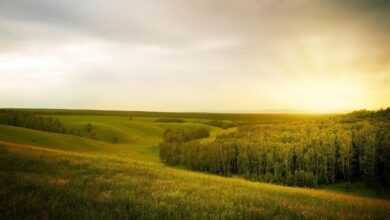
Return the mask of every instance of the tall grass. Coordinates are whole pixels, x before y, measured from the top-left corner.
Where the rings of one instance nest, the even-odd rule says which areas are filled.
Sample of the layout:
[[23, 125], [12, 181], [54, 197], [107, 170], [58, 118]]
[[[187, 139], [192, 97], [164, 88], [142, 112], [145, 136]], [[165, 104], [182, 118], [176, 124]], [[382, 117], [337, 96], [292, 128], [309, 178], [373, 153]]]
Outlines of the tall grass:
[[227, 178], [175, 169], [166, 167], [162, 164], [102, 155], [85, 152], [77, 153], [55, 149], [40, 148], [32, 146], [12, 144], [1, 144], [0, 149], [0, 219], [387, 219], [390, 215], [390, 202], [385, 200], [373, 199], [309, 189], [278, 186], [269, 184], [255, 183], [235, 178]]

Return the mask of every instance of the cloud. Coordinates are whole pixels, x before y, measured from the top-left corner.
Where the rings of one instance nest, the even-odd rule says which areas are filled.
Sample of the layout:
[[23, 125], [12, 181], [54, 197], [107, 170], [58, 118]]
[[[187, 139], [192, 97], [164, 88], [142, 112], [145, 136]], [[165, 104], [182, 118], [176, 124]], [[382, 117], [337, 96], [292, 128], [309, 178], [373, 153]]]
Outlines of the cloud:
[[[371, 1], [357, 0], [336, 1], [308, 0], [289, 1], [285, 0], [250, 0], [246, 1], [226, 0], [205, 0], [189, 1], [175, 0], [159, 1], [155, 0], [133, 1], [120, 0], [108, 3], [102, 0], [87, 0], [78, 2], [62, 0], [55, 1], [47, 0], [1, 0], [0, 5], [0, 63], [0, 73], [6, 80], [0, 83], [3, 88], [0, 92], [10, 96], [24, 86], [34, 95], [44, 88], [51, 89], [54, 84], [58, 90], [53, 97], [40, 101], [38, 95], [23, 100], [18, 96], [3, 101], [4, 105], [25, 105], [39, 102], [43, 107], [57, 102], [69, 106], [125, 108], [128, 102], [130, 107], [141, 106], [165, 110], [187, 110], [194, 111], [199, 109], [220, 110], [238, 109], [228, 103], [241, 103], [242, 109], [257, 109], [288, 108], [272, 94], [278, 85], [286, 83], [291, 90], [300, 87], [302, 79], [308, 79], [314, 82], [322, 79], [339, 82], [351, 77], [357, 83], [363, 81], [380, 94], [388, 93], [382, 82], [389, 80], [390, 62], [390, 4], [385, 1], [375, 0]], [[28, 79], [35, 79], [36, 87], [25, 86]], [[281, 97], [288, 98], [288, 91]]]

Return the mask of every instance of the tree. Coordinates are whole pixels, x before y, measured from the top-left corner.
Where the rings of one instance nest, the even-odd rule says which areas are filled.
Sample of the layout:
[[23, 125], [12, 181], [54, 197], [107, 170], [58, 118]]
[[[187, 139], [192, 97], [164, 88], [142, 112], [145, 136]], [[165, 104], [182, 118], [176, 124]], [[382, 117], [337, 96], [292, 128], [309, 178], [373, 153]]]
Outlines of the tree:
[[87, 133], [91, 133], [91, 132], [93, 128], [92, 124], [90, 123], [88, 123], [85, 128], [85, 129]]

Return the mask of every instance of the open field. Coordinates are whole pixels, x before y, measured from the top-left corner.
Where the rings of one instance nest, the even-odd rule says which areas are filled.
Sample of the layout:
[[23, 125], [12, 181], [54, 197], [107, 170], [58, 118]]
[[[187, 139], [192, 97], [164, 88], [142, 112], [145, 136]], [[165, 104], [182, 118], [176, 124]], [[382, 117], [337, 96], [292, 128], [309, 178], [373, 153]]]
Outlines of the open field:
[[211, 0], [80, 1], [62, 0], [0, 0], [0, 220], [123, 220], [284, 220], [332, 220], [390, 220], [390, 0]]
[[[195, 172], [167, 166], [160, 162], [158, 145], [161, 141], [164, 130], [168, 128], [186, 128], [203, 127], [211, 130], [211, 137], [201, 141], [209, 142], [218, 134], [229, 132], [220, 128], [205, 125], [203, 119], [186, 118], [182, 123], [156, 122], [157, 117], [134, 117], [130, 119], [125, 116], [78, 115], [63, 115], [56, 115], [66, 127], [83, 130], [86, 125], [90, 123], [95, 133], [93, 139], [85, 132], [79, 136], [53, 133], [4, 125], [0, 125], [0, 214], [3, 219], [156, 219], [387, 219], [390, 215], [390, 201], [378, 198], [347, 194], [326, 189], [323, 190], [283, 186], [249, 181], [234, 177], [223, 177]], [[117, 143], [112, 143], [113, 136], [118, 139]]]

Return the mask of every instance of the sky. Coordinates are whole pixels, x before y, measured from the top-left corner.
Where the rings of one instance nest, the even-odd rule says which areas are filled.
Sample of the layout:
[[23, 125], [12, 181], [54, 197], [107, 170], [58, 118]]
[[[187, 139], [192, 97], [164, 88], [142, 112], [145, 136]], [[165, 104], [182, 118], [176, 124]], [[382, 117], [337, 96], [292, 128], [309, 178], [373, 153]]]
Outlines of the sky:
[[96, 0], [73, 1], [69, 0], [0, 0], [0, 107], [94, 109], [193, 112], [342, 112], [360, 109], [378, 109], [390, 106], [390, 1], [382, 0], [239, 0], [116, 0], [112, 1]]

